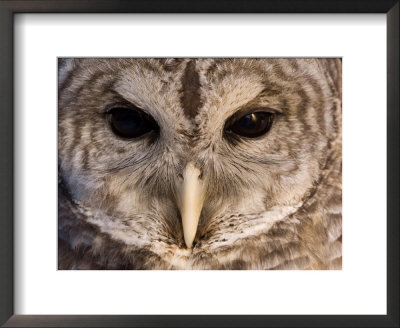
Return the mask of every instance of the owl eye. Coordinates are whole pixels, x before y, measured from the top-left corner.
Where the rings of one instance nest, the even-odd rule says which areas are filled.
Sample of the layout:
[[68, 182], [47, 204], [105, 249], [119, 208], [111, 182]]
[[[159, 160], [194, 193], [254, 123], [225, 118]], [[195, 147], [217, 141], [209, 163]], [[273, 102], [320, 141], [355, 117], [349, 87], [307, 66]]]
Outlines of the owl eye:
[[157, 130], [158, 126], [153, 118], [138, 108], [133, 109], [129, 108], [118, 107], [112, 109], [108, 112], [110, 125], [113, 131], [116, 135], [121, 137], [130, 139], [139, 137], [153, 130]]
[[245, 115], [233, 122], [227, 129], [232, 132], [241, 136], [249, 138], [255, 138], [260, 136], [266, 133], [270, 130], [272, 124], [273, 118], [273, 114], [268, 112], [256, 112], [250, 113]]

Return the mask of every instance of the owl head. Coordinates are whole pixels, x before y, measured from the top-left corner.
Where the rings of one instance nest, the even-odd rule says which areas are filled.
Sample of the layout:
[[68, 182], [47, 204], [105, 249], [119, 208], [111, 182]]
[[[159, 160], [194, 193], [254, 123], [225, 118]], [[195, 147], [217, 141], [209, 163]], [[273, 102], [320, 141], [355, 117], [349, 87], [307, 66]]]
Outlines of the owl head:
[[314, 190], [329, 159], [332, 143], [336, 142], [339, 134], [337, 119], [340, 86], [337, 81], [338, 63], [335, 59], [153, 59], [86, 58], [86, 59], [59, 59], [59, 86], [58, 137], [60, 177], [72, 198], [83, 209], [90, 212], [88, 221], [110, 237], [136, 248], [147, 247], [157, 253], [169, 250], [189, 252], [229, 247], [242, 240], [248, 240], [297, 211]]

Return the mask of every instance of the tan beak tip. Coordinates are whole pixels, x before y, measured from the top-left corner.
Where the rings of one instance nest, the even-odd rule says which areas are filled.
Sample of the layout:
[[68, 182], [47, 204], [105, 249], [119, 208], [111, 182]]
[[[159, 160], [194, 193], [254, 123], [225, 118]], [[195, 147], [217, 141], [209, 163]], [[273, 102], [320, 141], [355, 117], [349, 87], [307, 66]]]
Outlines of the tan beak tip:
[[194, 231], [188, 232], [189, 231], [184, 231], [184, 238], [185, 244], [188, 249], [192, 248], [193, 243], [195, 236], [196, 231], [192, 232]]
[[190, 242], [185, 240], [185, 242], [187, 249], [191, 249], [192, 247], [193, 242]]

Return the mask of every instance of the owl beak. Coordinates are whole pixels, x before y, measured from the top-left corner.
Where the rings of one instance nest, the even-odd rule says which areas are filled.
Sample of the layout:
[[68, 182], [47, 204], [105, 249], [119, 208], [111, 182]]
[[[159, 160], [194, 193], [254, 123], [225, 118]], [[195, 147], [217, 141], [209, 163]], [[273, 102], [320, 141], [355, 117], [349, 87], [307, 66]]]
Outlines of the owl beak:
[[187, 248], [191, 248], [196, 234], [199, 219], [205, 198], [203, 184], [200, 178], [201, 171], [195, 167], [194, 163], [189, 162], [185, 168], [183, 174], [183, 182], [179, 189], [178, 194], [177, 201], [181, 216], [185, 243]]

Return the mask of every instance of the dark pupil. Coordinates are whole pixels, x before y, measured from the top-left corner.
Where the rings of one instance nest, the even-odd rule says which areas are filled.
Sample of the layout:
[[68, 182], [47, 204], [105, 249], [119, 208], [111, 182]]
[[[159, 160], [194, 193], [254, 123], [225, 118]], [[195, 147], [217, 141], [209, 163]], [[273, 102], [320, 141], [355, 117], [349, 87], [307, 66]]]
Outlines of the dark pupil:
[[136, 138], [150, 131], [155, 129], [157, 127], [153, 119], [142, 111], [138, 109], [119, 108], [115, 108], [110, 111], [110, 123], [114, 133], [121, 137], [126, 138]]
[[251, 113], [246, 115], [242, 117], [238, 120], [231, 126], [231, 130], [235, 133], [247, 137], [257, 137], [262, 135], [269, 131], [272, 123], [272, 114], [267, 112], [257, 112], [255, 113]]
[[243, 117], [238, 121], [238, 126], [239, 124], [240, 128], [247, 130], [252, 130], [257, 129], [260, 122], [257, 115], [253, 113], [254, 114], [250, 114], [246, 115]]

